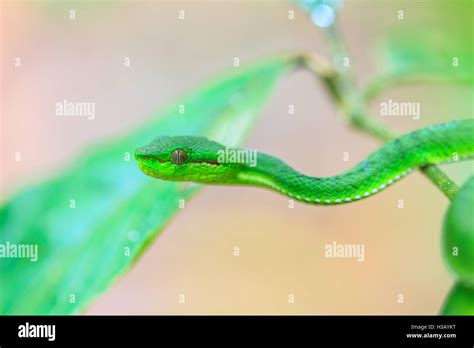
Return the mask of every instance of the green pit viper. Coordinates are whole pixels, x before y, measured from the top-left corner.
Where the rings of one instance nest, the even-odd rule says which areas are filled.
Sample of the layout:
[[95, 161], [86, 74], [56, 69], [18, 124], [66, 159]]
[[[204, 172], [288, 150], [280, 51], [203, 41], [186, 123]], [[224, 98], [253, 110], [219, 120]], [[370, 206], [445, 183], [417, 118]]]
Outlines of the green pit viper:
[[197, 183], [221, 185], [237, 185], [256, 186], [276, 191], [291, 198], [310, 204], [328, 205], [349, 203], [368, 197], [388, 187], [417, 168], [433, 164], [447, 163], [474, 158], [474, 119], [453, 121], [435, 125], [420, 129], [399, 137], [387, 143], [349, 170], [339, 175], [327, 177], [314, 177], [305, 175], [295, 170], [279, 159], [263, 153], [258, 153], [254, 164], [247, 161], [232, 161], [228, 155], [223, 161], [223, 153], [244, 155], [251, 153], [241, 149], [229, 149], [220, 144], [202, 137], [190, 136], [160, 136], [149, 144], [136, 150], [135, 157], [141, 170], [147, 175], [164, 180], [193, 182]]

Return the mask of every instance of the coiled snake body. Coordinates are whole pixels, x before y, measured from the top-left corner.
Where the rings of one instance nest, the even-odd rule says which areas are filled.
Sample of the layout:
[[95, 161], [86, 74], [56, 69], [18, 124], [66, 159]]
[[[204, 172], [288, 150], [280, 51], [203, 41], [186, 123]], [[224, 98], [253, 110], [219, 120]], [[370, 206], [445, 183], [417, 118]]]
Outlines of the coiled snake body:
[[229, 149], [222, 145], [202, 137], [189, 136], [159, 137], [149, 144], [136, 150], [135, 156], [142, 171], [146, 174], [156, 178], [175, 181], [187, 181], [207, 184], [256, 186], [270, 189], [305, 203], [325, 205], [348, 203], [362, 199], [381, 191], [417, 168], [432, 164], [446, 163], [474, 158], [474, 119], [453, 121], [431, 126], [417, 130], [390, 141], [371, 154], [364, 160], [349, 170], [339, 175], [328, 177], [314, 177], [305, 175], [295, 170], [279, 159], [263, 153], [258, 153], [254, 163], [232, 161], [232, 157], [222, 160], [222, 153], [246, 154], [244, 149]]

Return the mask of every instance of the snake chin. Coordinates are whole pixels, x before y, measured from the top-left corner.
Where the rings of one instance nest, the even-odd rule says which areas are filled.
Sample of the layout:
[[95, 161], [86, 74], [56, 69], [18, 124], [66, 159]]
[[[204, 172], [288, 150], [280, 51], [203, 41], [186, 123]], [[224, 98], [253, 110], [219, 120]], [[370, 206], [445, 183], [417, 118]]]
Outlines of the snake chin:
[[147, 175], [155, 178], [164, 179], [166, 180], [166, 177], [159, 171], [152, 167], [145, 164], [141, 162], [137, 162], [138, 164], [138, 166], [143, 173]]

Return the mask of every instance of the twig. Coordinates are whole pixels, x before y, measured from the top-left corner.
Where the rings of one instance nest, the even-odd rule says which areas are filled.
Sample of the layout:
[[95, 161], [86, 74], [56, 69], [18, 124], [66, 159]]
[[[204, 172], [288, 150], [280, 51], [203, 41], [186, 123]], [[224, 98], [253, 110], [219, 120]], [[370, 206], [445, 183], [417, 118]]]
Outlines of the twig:
[[[374, 118], [369, 116], [367, 109], [367, 100], [357, 92], [355, 87], [348, 73], [342, 73], [338, 71], [324, 58], [314, 53], [303, 53], [301, 57], [303, 65], [322, 81], [344, 117], [353, 128], [371, 135], [385, 143], [395, 138], [397, 134], [387, 128], [380, 122]], [[450, 179], [440, 168], [434, 165], [431, 165], [419, 168], [424, 175], [431, 180], [432, 183], [452, 201], [459, 189], [455, 182]], [[341, 57], [345, 52], [342, 45], [338, 44], [333, 47], [337, 56]], [[335, 29], [328, 32], [333, 41], [341, 42]]]

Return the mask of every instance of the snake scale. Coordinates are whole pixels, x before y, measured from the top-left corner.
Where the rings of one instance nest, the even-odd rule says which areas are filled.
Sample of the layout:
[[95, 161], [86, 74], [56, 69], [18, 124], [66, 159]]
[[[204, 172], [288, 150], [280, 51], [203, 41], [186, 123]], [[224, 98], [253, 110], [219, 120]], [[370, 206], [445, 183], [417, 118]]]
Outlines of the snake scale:
[[[327, 177], [315, 177], [302, 174], [279, 159], [263, 153], [257, 152], [254, 163], [249, 163], [247, 154], [252, 154], [251, 150], [230, 149], [220, 144], [202, 137], [190, 136], [159, 136], [148, 145], [136, 150], [135, 157], [141, 170], [147, 175], [164, 180], [185, 181], [207, 184], [256, 186], [268, 189], [309, 204], [328, 205], [349, 203], [365, 198], [383, 190], [416, 169], [427, 165], [454, 162], [474, 158], [474, 119], [447, 122], [419, 129], [399, 137], [385, 144], [352, 168], [338, 175]], [[246, 161], [237, 161], [231, 157], [222, 160], [222, 153], [242, 155]]]

